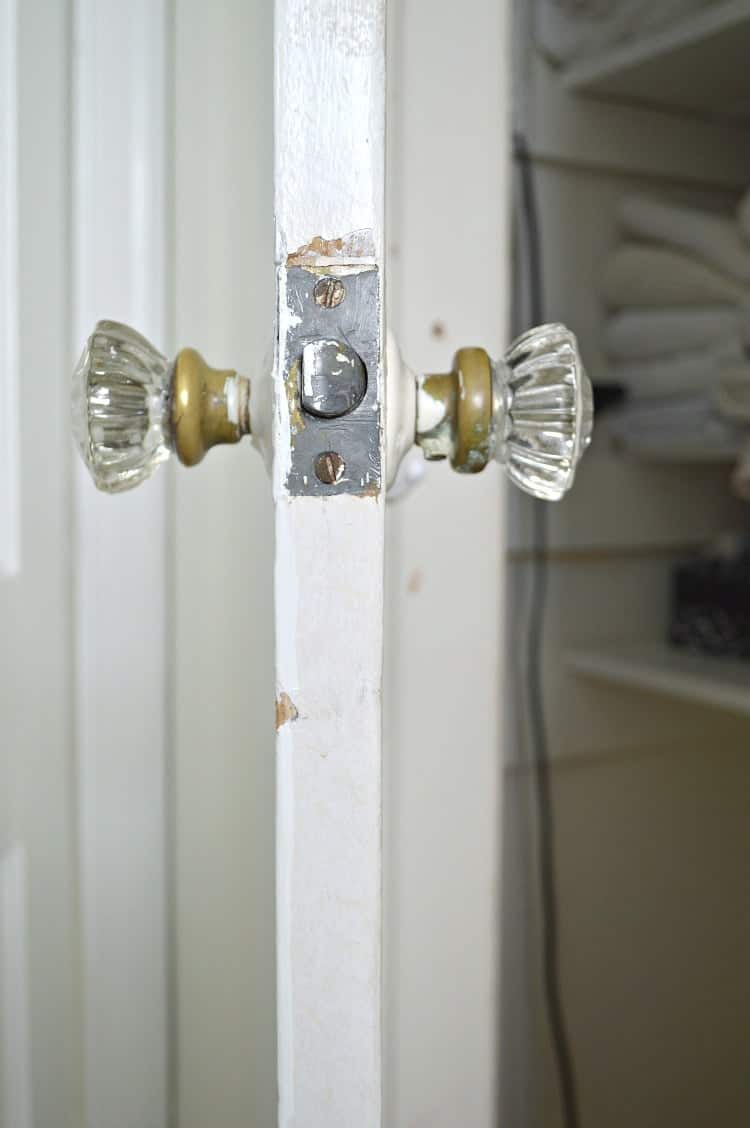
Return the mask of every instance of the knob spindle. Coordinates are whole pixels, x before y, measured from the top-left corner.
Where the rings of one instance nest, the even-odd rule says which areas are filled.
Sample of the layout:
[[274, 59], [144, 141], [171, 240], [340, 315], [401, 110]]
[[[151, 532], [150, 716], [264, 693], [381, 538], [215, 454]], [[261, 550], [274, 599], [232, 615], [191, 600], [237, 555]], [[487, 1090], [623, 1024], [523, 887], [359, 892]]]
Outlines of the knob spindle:
[[459, 349], [451, 373], [417, 378], [416, 440], [428, 459], [449, 458], [454, 469], [464, 473], [477, 473], [493, 458], [504, 466], [511, 480], [524, 491], [544, 500], [559, 500], [572, 486], [577, 465], [591, 440], [593, 424], [593, 399], [591, 385], [582, 362], [574, 334], [561, 324], [548, 324], [532, 329], [515, 340], [501, 359], [494, 363], [483, 348]]

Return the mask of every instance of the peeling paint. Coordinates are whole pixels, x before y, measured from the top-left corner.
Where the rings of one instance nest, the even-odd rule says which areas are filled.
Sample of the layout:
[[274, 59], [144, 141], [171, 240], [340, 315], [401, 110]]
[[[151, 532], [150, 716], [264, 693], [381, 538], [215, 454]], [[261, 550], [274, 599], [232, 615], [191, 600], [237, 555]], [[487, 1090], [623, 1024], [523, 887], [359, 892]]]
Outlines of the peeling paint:
[[277, 732], [285, 723], [291, 723], [297, 720], [299, 716], [298, 710], [292, 700], [286, 692], [282, 692], [276, 700], [275, 709], [275, 723]]
[[309, 242], [287, 256], [287, 266], [320, 267], [331, 261], [335, 262], [340, 260], [375, 261], [375, 248], [372, 230], [364, 229], [336, 238], [325, 238], [319, 235], [313, 237]]

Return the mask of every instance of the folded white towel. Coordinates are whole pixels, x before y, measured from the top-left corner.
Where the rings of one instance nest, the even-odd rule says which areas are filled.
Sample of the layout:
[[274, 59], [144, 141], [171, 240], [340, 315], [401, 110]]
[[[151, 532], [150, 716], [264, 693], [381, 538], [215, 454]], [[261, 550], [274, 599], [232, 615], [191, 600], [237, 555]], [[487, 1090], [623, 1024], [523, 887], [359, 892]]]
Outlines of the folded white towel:
[[610, 364], [607, 373], [609, 381], [623, 384], [634, 398], [659, 397], [676, 393], [691, 392], [709, 392], [718, 387], [723, 373], [728, 369], [741, 365], [745, 358], [743, 346], [740, 336], [736, 334], [706, 346], [655, 359], [635, 360]]
[[725, 419], [718, 413], [710, 395], [700, 395], [668, 397], [664, 399], [635, 402], [610, 412], [604, 417], [603, 423], [612, 436], [626, 445], [636, 446], [658, 458], [681, 452], [695, 457], [702, 453], [714, 455], [722, 452], [730, 455], [740, 450], [747, 440], [748, 428], [730, 419]]
[[746, 444], [734, 468], [731, 478], [731, 483], [732, 489], [735, 495], [742, 500], [746, 501], [750, 501], [750, 444]]
[[554, 62], [564, 62], [596, 54], [621, 41], [633, 39], [683, 18], [692, 11], [706, 5], [711, 0], [608, 0], [535, 0], [535, 35], [538, 48]]
[[750, 365], [745, 364], [723, 371], [715, 392], [715, 400], [718, 410], [723, 416], [750, 424]]
[[627, 33], [634, 20], [647, 4], [647, 0], [584, 0], [579, 4], [568, 4], [555, 0], [535, 0], [535, 39], [540, 50], [554, 62], [567, 62], [575, 58], [601, 50]]
[[603, 297], [611, 308], [672, 308], [681, 306], [746, 305], [750, 299], [750, 290], [713, 268], [682, 252], [660, 247], [640, 244], [623, 244], [610, 257], [605, 267], [603, 279]]
[[607, 355], [615, 360], [635, 360], [652, 359], [707, 346], [745, 333], [743, 315], [731, 307], [652, 310], [626, 310], [613, 314], [607, 319], [604, 329], [604, 348]]
[[742, 235], [746, 240], [750, 242], [750, 189], [743, 196], [737, 208], [736, 216], [739, 228]]
[[742, 283], [750, 282], [750, 247], [745, 244], [734, 219], [697, 209], [660, 201], [641, 196], [625, 197], [619, 206], [619, 219], [625, 231], [641, 240], [652, 240], [685, 251]]

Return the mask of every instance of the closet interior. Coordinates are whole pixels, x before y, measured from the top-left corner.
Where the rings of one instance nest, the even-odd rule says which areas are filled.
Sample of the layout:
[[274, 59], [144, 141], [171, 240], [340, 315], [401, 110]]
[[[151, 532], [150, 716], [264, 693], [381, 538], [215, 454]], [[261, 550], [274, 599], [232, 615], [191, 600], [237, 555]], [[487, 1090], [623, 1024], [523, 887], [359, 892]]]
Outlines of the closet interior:
[[[520, 323], [529, 321], [529, 301], [540, 303], [544, 321], [563, 321], [576, 332], [595, 388], [597, 412], [593, 442], [569, 497], [549, 510], [544, 526], [517, 490], [510, 496], [508, 695], [513, 704], [506, 745], [501, 1123], [550, 1128], [692, 1128], [750, 1124], [748, 1041], [750, 981], [750, 326], [750, 1], [636, 3], [540, 1], [516, 3], [513, 109], [521, 178], [527, 153], [535, 215], [520, 201], [516, 217]], [[543, 970], [550, 971], [550, 906], [546, 897], [536, 757], [549, 757], [560, 1012], [570, 1058], [576, 1121], [561, 1094], [560, 1053]], [[541, 710], [534, 695], [534, 618], [542, 604]], [[537, 223], [542, 293], [534, 294], [529, 263]]]

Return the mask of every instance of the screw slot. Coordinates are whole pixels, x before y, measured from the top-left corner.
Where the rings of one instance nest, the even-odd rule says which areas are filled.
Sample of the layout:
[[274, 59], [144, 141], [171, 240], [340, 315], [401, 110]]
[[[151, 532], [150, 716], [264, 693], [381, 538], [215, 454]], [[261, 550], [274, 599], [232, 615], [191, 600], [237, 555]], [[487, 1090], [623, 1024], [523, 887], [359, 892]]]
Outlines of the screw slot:
[[321, 483], [328, 485], [333, 485], [340, 481], [345, 471], [345, 463], [343, 459], [337, 452], [331, 451], [324, 451], [315, 458], [314, 468], [316, 476]]
[[343, 283], [340, 279], [329, 276], [326, 276], [319, 279], [314, 288], [313, 293], [314, 299], [317, 305], [329, 309], [335, 308], [343, 301], [345, 294], [345, 287]]

